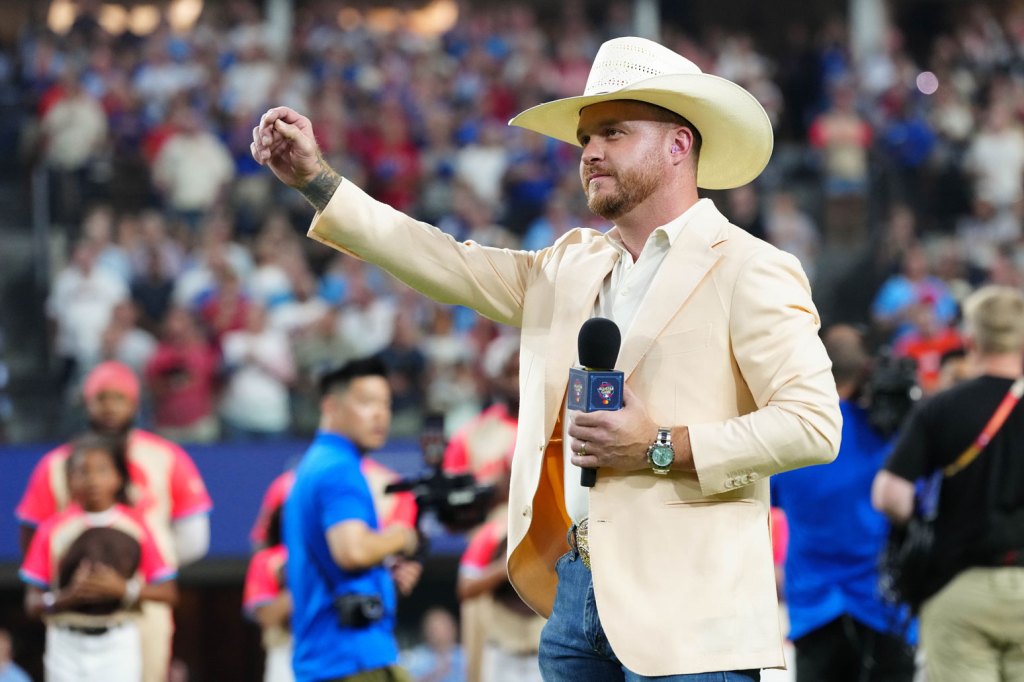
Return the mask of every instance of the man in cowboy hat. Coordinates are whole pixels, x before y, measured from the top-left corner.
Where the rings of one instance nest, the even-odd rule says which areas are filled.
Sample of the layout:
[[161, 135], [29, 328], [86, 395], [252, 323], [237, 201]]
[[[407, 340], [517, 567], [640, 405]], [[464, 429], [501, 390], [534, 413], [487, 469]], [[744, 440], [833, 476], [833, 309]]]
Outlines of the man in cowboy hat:
[[[773, 145], [767, 114], [749, 93], [729, 81], [702, 73], [689, 60], [647, 39], [621, 38], [604, 43], [596, 56], [584, 95], [533, 107], [510, 122], [582, 147], [580, 176], [591, 209], [616, 225], [607, 234], [576, 228], [538, 252], [502, 250], [461, 242], [370, 198], [325, 165], [308, 119], [285, 107], [270, 109], [253, 131], [252, 155], [319, 209], [309, 235], [339, 250], [379, 265], [409, 285], [440, 301], [468, 306], [495, 320], [521, 328], [521, 404], [509, 499], [508, 568], [511, 580], [524, 602], [549, 619], [541, 641], [541, 668], [547, 680], [673, 679], [757, 679], [759, 668], [783, 666], [768, 519], [768, 477], [775, 472], [832, 460], [838, 447], [841, 418], [829, 361], [817, 334], [820, 323], [798, 260], [732, 226], [698, 190], [735, 187], [752, 181], [766, 165]], [[612, 318], [624, 332], [617, 367], [626, 377], [622, 411], [585, 414], [566, 411], [566, 374], [576, 359], [576, 337], [583, 322], [597, 314]], [[595, 488], [581, 488], [578, 467], [599, 469]]]

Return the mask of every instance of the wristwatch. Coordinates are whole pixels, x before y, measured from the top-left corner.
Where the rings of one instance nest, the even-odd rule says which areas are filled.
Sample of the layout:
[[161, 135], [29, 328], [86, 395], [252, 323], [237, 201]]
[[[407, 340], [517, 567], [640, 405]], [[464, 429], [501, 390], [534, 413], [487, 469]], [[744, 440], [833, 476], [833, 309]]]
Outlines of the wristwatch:
[[667, 428], [659, 428], [656, 440], [649, 447], [647, 451], [647, 458], [653, 472], [657, 474], [664, 475], [670, 471], [675, 458], [675, 454], [671, 439], [671, 429]]

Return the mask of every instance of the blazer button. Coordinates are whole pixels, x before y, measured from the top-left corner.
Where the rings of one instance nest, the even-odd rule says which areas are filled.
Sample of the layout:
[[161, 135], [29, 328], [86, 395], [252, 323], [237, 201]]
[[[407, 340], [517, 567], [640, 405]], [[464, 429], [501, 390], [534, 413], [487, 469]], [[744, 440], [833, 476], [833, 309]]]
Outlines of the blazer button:
[[532, 510], [530, 506], [528, 505], [527, 505], [523, 507], [522, 514], [523, 517], [530, 518], [532, 514]]

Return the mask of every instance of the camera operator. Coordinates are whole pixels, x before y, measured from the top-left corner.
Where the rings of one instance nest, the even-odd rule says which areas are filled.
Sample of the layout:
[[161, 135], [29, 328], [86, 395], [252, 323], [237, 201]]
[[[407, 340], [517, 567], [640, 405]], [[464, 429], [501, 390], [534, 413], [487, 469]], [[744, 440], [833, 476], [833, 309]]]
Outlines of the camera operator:
[[921, 403], [911, 414], [888, 462], [874, 481], [873, 504], [898, 524], [906, 523], [915, 511], [915, 481], [941, 471], [942, 478], [934, 527], [934, 547], [927, 586], [931, 592], [920, 610], [921, 642], [929, 682], [1024, 680], [1024, 514], [1024, 411], [1016, 404], [1022, 386], [1017, 383], [1024, 369], [1024, 294], [1011, 287], [987, 286], [972, 294], [963, 305], [969, 363], [981, 373]]
[[[878, 589], [877, 558], [889, 533], [886, 519], [871, 508], [871, 484], [891, 448], [890, 436], [872, 425], [872, 412], [857, 400], [868, 385], [896, 388], [891, 366], [885, 363], [869, 374], [871, 363], [858, 330], [839, 324], [828, 329], [823, 337], [838, 390], [843, 420], [841, 447], [834, 463], [791, 471], [774, 476], [771, 481], [773, 504], [783, 509], [788, 520], [790, 537], [785, 568], [784, 587], [791, 625], [790, 636], [796, 650], [796, 682], [910, 682], [914, 673], [913, 654], [897, 634], [903, 621], [899, 613], [882, 599]], [[881, 415], [886, 422], [897, 417], [891, 408], [896, 401], [883, 400]]]
[[370, 488], [360, 469], [361, 456], [384, 445], [388, 437], [391, 413], [391, 397], [384, 364], [376, 358], [354, 360], [321, 379], [320, 429], [296, 471], [296, 478], [284, 510], [285, 540], [288, 552], [287, 578], [293, 597], [292, 627], [294, 640], [293, 667], [297, 681], [396, 682], [411, 679], [397, 664], [398, 648], [394, 636], [396, 601], [395, 588], [407, 595], [419, 579], [421, 565], [396, 557], [412, 555], [419, 546], [416, 530], [399, 525], [381, 529]]

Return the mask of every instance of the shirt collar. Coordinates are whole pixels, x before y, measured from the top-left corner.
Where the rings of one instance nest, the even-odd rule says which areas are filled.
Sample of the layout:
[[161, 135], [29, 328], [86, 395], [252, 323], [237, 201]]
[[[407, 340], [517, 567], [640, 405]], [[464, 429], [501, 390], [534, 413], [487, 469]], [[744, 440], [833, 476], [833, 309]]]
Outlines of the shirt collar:
[[341, 434], [320, 430], [316, 433], [314, 444], [329, 447], [333, 449], [348, 452], [358, 456], [359, 452], [352, 440]]
[[[710, 199], [702, 198], [697, 201], [676, 218], [662, 226], [657, 227], [648, 238], [648, 243], [652, 239], [667, 239], [667, 248], [672, 247], [688, 223], [704, 204], [710, 203]], [[622, 254], [628, 253], [616, 227], [605, 233], [604, 239]]]

